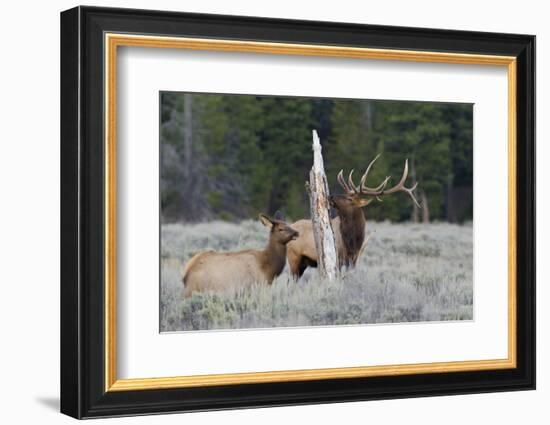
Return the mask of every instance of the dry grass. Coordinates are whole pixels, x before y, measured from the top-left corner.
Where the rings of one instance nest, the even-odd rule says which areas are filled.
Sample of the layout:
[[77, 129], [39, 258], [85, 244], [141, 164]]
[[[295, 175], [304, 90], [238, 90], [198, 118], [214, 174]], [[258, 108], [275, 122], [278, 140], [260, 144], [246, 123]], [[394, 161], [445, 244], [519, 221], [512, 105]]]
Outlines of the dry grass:
[[427, 225], [412, 224], [368, 223], [367, 231], [373, 234], [356, 268], [334, 282], [321, 281], [315, 269], [309, 269], [299, 283], [291, 281], [287, 268], [272, 286], [257, 286], [246, 290], [196, 294], [187, 299], [182, 299], [181, 268], [194, 253], [208, 249], [223, 251], [262, 247], [267, 239], [266, 230], [259, 222], [246, 221], [239, 224], [216, 222], [192, 225], [172, 224], [162, 226], [161, 277], [161, 331], [174, 331], [279, 327], [454, 320], [467, 320], [473, 317], [473, 257], [472, 226], [437, 223]]

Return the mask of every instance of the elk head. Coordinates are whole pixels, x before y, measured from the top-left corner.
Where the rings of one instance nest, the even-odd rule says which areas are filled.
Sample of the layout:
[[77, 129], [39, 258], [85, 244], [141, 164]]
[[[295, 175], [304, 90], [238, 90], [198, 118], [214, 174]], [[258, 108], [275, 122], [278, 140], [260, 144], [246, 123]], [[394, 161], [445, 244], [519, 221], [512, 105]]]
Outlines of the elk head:
[[365, 172], [361, 177], [359, 185], [355, 184], [352, 177], [354, 170], [351, 171], [346, 182], [343, 176], [343, 170], [340, 171], [337, 177], [337, 181], [343, 189], [345, 193], [341, 195], [330, 196], [330, 204], [338, 211], [339, 215], [352, 213], [352, 212], [370, 204], [375, 199], [381, 201], [381, 197], [387, 195], [398, 192], [404, 192], [408, 194], [416, 205], [420, 208], [420, 205], [414, 196], [413, 191], [417, 188], [418, 181], [410, 188], [405, 187], [405, 182], [408, 176], [408, 158], [405, 162], [403, 173], [399, 182], [394, 187], [386, 188], [391, 176], [387, 176], [377, 187], [368, 187], [366, 184], [367, 177], [374, 163], [381, 155], [377, 155], [369, 164]]
[[288, 225], [284, 220], [284, 217], [278, 210], [275, 214], [274, 218], [271, 218], [264, 214], [260, 214], [259, 217], [260, 220], [263, 225], [271, 229], [270, 240], [277, 243], [284, 245], [291, 241], [296, 239], [299, 235], [297, 231]]

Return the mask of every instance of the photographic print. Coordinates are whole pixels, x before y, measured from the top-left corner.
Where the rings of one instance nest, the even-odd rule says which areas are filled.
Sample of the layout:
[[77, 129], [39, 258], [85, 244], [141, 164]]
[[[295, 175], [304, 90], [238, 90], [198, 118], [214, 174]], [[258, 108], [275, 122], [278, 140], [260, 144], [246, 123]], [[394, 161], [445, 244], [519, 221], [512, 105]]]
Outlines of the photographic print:
[[535, 273], [535, 37], [531, 35], [418, 28], [79, 6], [61, 13], [61, 340], [60, 411], [75, 418], [86, 418], [357, 401], [534, 389], [536, 360]]
[[446, 321], [473, 320], [473, 104], [386, 100], [317, 98], [169, 92], [160, 92], [160, 332]]

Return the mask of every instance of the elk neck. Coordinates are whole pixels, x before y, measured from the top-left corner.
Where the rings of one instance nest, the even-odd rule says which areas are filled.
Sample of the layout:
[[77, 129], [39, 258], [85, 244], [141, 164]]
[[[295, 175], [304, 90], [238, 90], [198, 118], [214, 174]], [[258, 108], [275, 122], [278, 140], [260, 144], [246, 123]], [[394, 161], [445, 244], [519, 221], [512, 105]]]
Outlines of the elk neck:
[[363, 244], [365, 236], [365, 228], [366, 220], [362, 208], [355, 208], [345, 214], [339, 214], [340, 218], [340, 229], [342, 241], [345, 247], [346, 251], [348, 257], [354, 257], [360, 250]]
[[286, 244], [276, 241], [275, 238], [270, 235], [269, 241], [266, 247], [262, 252], [261, 267], [269, 283], [271, 283], [273, 279], [282, 273], [286, 263], [286, 258], [287, 248]]

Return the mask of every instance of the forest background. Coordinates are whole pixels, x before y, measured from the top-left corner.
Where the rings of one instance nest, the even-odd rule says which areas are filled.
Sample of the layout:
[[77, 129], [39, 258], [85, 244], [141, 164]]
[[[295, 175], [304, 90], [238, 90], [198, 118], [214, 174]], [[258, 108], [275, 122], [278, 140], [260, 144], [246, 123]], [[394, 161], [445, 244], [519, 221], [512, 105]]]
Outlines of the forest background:
[[161, 219], [163, 223], [221, 220], [236, 222], [257, 216], [260, 211], [271, 215], [277, 210], [282, 210], [290, 221], [309, 216], [309, 200], [304, 187], [312, 163], [311, 130], [316, 129], [321, 139], [327, 174], [331, 193], [342, 193], [336, 182], [337, 171], [344, 169], [346, 175], [353, 168], [357, 180], [375, 155], [382, 154], [369, 175], [369, 186], [375, 186], [388, 175], [394, 176], [389, 184], [395, 184], [401, 175], [405, 159], [409, 159], [410, 169], [408, 182], [418, 181], [417, 197], [422, 205], [421, 209], [416, 208], [407, 196], [391, 196], [369, 206], [367, 212], [368, 220], [428, 222], [433, 221], [461, 222], [473, 220], [473, 104], [375, 100], [363, 100], [161, 92]]

